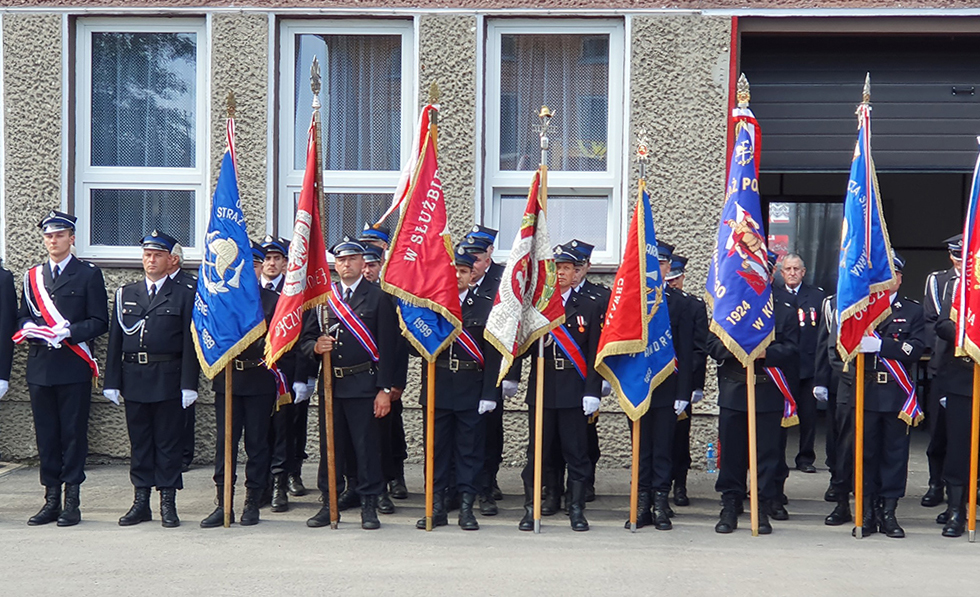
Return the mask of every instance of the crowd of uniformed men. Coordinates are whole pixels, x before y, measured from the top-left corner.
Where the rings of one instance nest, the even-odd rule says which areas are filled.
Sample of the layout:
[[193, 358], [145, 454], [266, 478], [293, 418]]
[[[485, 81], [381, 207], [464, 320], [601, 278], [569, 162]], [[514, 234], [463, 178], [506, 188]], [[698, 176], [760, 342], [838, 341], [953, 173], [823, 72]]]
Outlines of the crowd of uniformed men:
[[[198, 396], [199, 367], [190, 329], [197, 279], [182, 270], [182, 249], [174, 238], [158, 230], [142, 239], [143, 278], [118, 289], [110, 306], [100, 268], [73, 256], [75, 216], [52, 210], [39, 224], [48, 258], [25, 274], [19, 309], [13, 274], [0, 268], [0, 396], [8, 390], [14, 340], [28, 344], [27, 377], [36, 434], [45, 503], [27, 524], [78, 524], [95, 360], [93, 341], [109, 332], [103, 396], [124, 408], [131, 446], [130, 478], [134, 488], [133, 506], [118, 521], [125, 526], [152, 520], [151, 489], [159, 490], [162, 526], [179, 526], [175, 497], [193, 455], [194, 404]], [[785, 482], [789, 473], [783, 396], [765, 368], [782, 369], [797, 403], [800, 429], [794, 468], [814, 474], [816, 402], [826, 402], [828, 417], [826, 451], [831, 480], [824, 499], [837, 504], [824, 523], [838, 526], [852, 521], [848, 500], [853, 486], [854, 384], [865, 384], [864, 515], [862, 533], [904, 537], [895, 509], [906, 488], [909, 441], [908, 427], [898, 416], [908, 396], [884, 361], [894, 359], [912, 368], [929, 349], [930, 482], [922, 506], [949, 505], [938, 518], [944, 536], [960, 536], [965, 526], [972, 360], [953, 355], [955, 329], [949, 315], [961, 265], [961, 238], [947, 240], [952, 267], [928, 277], [924, 304], [898, 296], [904, 262], [895, 254], [898, 283], [891, 289], [892, 313], [861, 346], [868, 355], [863, 381], [843, 365], [836, 350], [835, 298], [803, 282], [806, 271], [802, 257], [791, 253], [781, 260], [782, 283], [774, 284], [775, 339], [756, 363], [760, 533], [772, 532], [771, 520], [787, 520]], [[290, 396], [282, 400], [277, 375], [263, 363], [264, 338], [255, 341], [233, 360], [232, 445], [236, 451], [243, 434], [247, 458], [240, 525], [256, 525], [262, 507], [286, 512], [290, 496], [302, 496], [309, 399], [327, 374], [332, 377], [337, 470], [327, 471], [322, 415], [317, 483], [323, 505], [307, 526], [329, 525], [328, 474], [337, 476], [340, 510], [359, 508], [362, 528], [379, 529], [378, 514], [394, 513], [393, 500], [408, 497], [403, 465], [407, 456], [401, 397], [406, 386], [411, 349], [399, 330], [395, 302], [377, 283], [389, 241], [387, 229], [367, 226], [357, 238], [346, 237], [331, 248], [346, 319], [324, 305], [306, 313], [299, 343], [276, 364]], [[717, 483], [723, 506], [715, 531], [734, 532], [747, 495], [748, 449], [746, 372], [709, 328], [705, 302], [683, 291], [687, 260], [662, 241], [658, 251], [677, 362], [676, 371], [652, 393], [650, 408], [641, 419], [637, 525], [670, 530], [674, 506], [688, 506], [691, 406], [703, 398], [707, 356], [718, 362], [720, 459]], [[483, 334], [504, 268], [492, 260], [496, 231], [476, 225], [454, 249], [458, 289], [466, 341], [452, 344], [435, 362], [434, 524], [444, 526], [455, 509], [461, 529], [478, 530], [476, 514], [494, 516], [502, 495], [496, 479], [503, 452], [503, 398], [516, 395], [521, 368], [518, 362], [498, 388], [499, 355]], [[564, 508], [575, 531], [589, 530], [584, 504], [593, 500], [599, 448], [597, 422], [600, 399], [611, 391], [593, 367], [610, 290], [587, 280], [593, 246], [574, 239], [554, 249], [566, 330], [583, 351], [587, 369], [582, 376], [550, 338], [545, 345], [543, 394], [528, 389], [526, 404], [543, 401], [543, 515], [552, 515]], [[251, 247], [266, 321], [273, 316], [287, 266], [288, 242], [268, 236]], [[199, 523], [204, 528], [221, 526], [227, 504], [223, 503], [225, 382], [221, 373], [213, 381], [217, 441], [214, 462], [217, 508]], [[522, 530], [533, 530], [534, 408], [529, 408]], [[321, 370], [322, 354], [331, 352], [332, 371]], [[351, 319], [360, 323], [360, 336], [349, 327]]]

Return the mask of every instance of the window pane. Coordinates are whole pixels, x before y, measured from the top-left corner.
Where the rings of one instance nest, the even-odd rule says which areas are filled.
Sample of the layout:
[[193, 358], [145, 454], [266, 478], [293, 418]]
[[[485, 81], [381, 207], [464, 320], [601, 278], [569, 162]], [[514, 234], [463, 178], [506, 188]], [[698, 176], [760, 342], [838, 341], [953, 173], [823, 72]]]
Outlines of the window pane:
[[[325, 241], [328, 247], [339, 240], [345, 234], [353, 236], [359, 234], [366, 222], [372, 224], [380, 217], [389, 206], [392, 198], [392, 194], [350, 193], [326, 193], [324, 197], [325, 203], [326, 236]], [[279, 225], [284, 233], [292, 234], [292, 221], [287, 226]], [[293, 197], [293, 214], [298, 203], [299, 192], [294, 192]]]
[[609, 35], [536, 34], [532, 35], [502, 35], [500, 110], [500, 170], [535, 170], [540, 160], [539, 137], [532, 127], [538, 123], [536, 115], [542, 105], [548, 105], [554, 115], [550, 134], [549, 169], [570, 171], [606, 171], [606, 163], [609, 87]]
[[126, 246], [138, 246], [142, 238], [155, 229], [168, 233], [186, 247], [194, 246], [192, 239], [195, 226], [195, 191], [189, 190], [95, 189], [91, 189], [91, 245]]
[[843, 215], [843, 204], [839, 202], [831, 203], [809, 203], [771, 202], [769, 206], [769, 249], [781, 256], [791, 252], [797, 253], [803, 258], [807, 271], [806, 282], [828, 289], [836, 288], [841, 226]]
[[92, 34], [92, 90], [91, 165], [129, 167], [195, 167], [196, 70], [196, 33], [142, 33], [102, 32]]
[[[609, 214], [609, 199], [605, 196], [566, 196], [549, 194], [547, 221], [550, 240], [555, 245], [577, 239], [593, 245], [596, 251], [607, 251], [607, 226]], [[526, 195], [502, 195], [500, 206], [500, 231], [497, 237], [510, 244], [516, 236], [527, 202]]]
[[314, 55], [319, 59], [322, 79], [321, 110], [323, 125], [324, 170], [372, 170], [391, 171], [400, 169], [401, 87], [401, 35], [332, 35], [298, 34], [296, 38], [294, 97], [294, 170], [304, 170], [312, 100], [310, 85], [310, 68]]

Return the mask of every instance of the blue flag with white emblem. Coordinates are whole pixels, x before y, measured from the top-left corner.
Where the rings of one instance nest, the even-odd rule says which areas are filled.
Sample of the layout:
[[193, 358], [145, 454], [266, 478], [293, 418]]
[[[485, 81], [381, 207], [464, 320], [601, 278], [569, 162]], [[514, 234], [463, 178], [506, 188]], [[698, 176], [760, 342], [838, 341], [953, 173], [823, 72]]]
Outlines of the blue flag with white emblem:
[[675, 355], [667, 305], [664, 299], [664, 286], [657, 254], [657, 243], [650, 197], [641, 179], [640, 196], [630, 228], [622, 264], [617, 273], [598, 347], [596, 369], [615, 388], [620, 400], [620, 404], [631, 420], [637, 420], [648, 410], [652, 391], [675, 371]]
[[706, 284], [706, 299], [712, 308], [711, 331], [717, 335], [729, 350], [744, 366], [748, 366], [761, 354], [774, 338], [774, 323], [771, 280], [772, 272], [768, 261], [766, 240], [762, 226], [762, 214], [758, 188], [758, 170], [755, 146], [757, 139], [752, 116], [746, 107], [736, 114], [736, 138], [729, 164], [726, 197]]
[[262, 309], [258, 282], [252, 264], [251, 246], [238, 191], [234, 147], [234, 121], [228, 120], [228, 145], [223, 158], [213, 199], [210, 219], [205, 241], [205, 254], [201, 264], [192, 318], [192, 333], [198, 358], [202, 369], [208, 378], [214, 378], [227, 364], [266, 332], [266, 323]]

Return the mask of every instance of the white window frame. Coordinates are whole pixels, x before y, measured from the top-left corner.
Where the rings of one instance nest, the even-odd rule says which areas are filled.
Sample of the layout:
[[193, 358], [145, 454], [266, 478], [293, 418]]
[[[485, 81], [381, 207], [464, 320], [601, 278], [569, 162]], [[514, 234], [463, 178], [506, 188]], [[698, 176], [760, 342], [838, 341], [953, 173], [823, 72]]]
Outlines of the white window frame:
[[[406, 164], [411, 148], [413, 130], [419, 109], [415, 106], [417, 69], [414, 19], [393, 20], [377, 19], [373, 20], [282, 20], [281, 25], [281, 39], [279, 69], [279, 129], [280, 133], [278, 162], [279, 174], [279, 186], [277, 212], [278, 236], [291, 239], [295, 217], [294, 196], [302, 187], [304, 170], [294, 168], [295, 131], [306, 131], [310, 121], [305, 119], [298, 130], [293, 115], [295, 99], [294, 91], [296, 36], [302, 34], [341, 35], [401, 35], [401, 105], [400, 164], [398, 170], [386, 171], [359, 170], [353, 171], [323, 170], [323, 190], [325, 194], [340, 193], [393, 194], [399, 178], [402, 165]], [[321, 75], [327, 66], [321, 64]]]
[[[90, 244], [92, 214], [90, 197], [92, 188], [156, 190], [185, 190], [194, 192], [194, 228], [191, 232], [194, 246], [184, 248], [184, 260], [200, 260], [203, 256], [202, 242], [208, 223], [210, 198], [208, 185], [210, 129], [208, 106], [210, 60], [208, 26], [205, 18], [108, 18], [86, 17], [77, 19], [75, 68], [76, 80], [74, 210], [77, 216], [76, 249], [80, 257], [110, 261], [140, 259], [141, 248]], [[194, 33], [196, 37], [196, 111], [195, 168], [143, 167], [91, 167], [91, 86], [92, 34], [101, 32], [138, 33]]]
[[[488, 20], [486, 46], [486, 85], [485, 89], [486, 121], [484, 137], [486, 152], [484, 187], [484, 221], [500, 230], [500, 204], [502, 195], [526, 195], [534, 171], [501, 171], [500, 166], [501, 42], [503, 34], [572, 34], [609, 36], [607, 150], [606, 170], [602, 172], [548, 170], [548, 194], [567, 196], [607, 196], [609, 203], [606, 232], [606, 250], [593, 252], [592, 263], [596, 265], [614, 265], [620, 262], [622, 247], [622, 217], [624, 206], [623, 174], [625, 97], [624, 92], [625, 70], [625, 22], [621, 19], [595, 20], [576, 19]], [[497, 237], [497, 254], [507, 255], [513, 239]], [[533, 107], [527, 105], [530, 126]], [[554, 243], [570, 240], [551, 238]]]

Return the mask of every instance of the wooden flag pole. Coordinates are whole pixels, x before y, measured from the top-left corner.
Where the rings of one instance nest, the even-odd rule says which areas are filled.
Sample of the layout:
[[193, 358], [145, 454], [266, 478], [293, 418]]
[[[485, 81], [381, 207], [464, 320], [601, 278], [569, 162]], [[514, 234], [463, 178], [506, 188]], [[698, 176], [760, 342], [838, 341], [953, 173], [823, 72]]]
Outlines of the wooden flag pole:
[[436, 373], [434, 360], [427, 363], [427, 393], [425, 437], [426, 446], [425, 453], [425, 485], [426, 531], [431, 531], [433, 527], [434, 503], [434, 455], [435, 381]]
[[864, 380], [865, 362], [864, 353], [859, 352], [855, 359], [855, 439], [854, 443], [855, 453], [854, 476], [855, 512], [855, 537], [859, 540], [863, 537], [864, 495], [863, 481], [864, 473], [863, 459], [864, 447], [864, 410], [865, 388]]
[[[536, 365], [536, 384], [534, 434], [534, 468], [533, 472], [534, 482], [533, 501], [534, 533], [541, 533], [542, 482], [543, 432], [544, 352], [544, 338], [538, 338], [538, 353]], [[555, 491], [559, 491], [559, 488], [551, 488]]]
[[232, 451], [233, 447], [232, 434], [233, 421], [232, 414], [233, 391], [232, 378], [233, 367], [230, 361], [225, 367], [225, 400], [224, 433], [225, 442], [224, 449], [223, 507], [224, 513], [223, 526], [228, 529], [231, 523], [233, 487], [233, 479], [232, 468], [233, 464]]
[[639, 468], [640, 434], [641, 432], [640, 419], [636, 419], [632, 423], [633, 428], [632, 447], [631, 478], [630, 505], [630, 529], [633, 534], [637, 531], [637, 520]]
[[758, 476], [756, 408], [755, 373], [754, 363], [746, 368], [746, 375], [748, 422], [749, 469], [750, 491], [751, 525], [752, 536], [759, 536], [759, 499]]
[[980, 458], [980, 364], [974, 363], [972, 401], [970, 474], [968, 518], [968, 532], [969, 542], [975, 542], [976, 528], [977, 495], [978, 481], [978, 458]]

